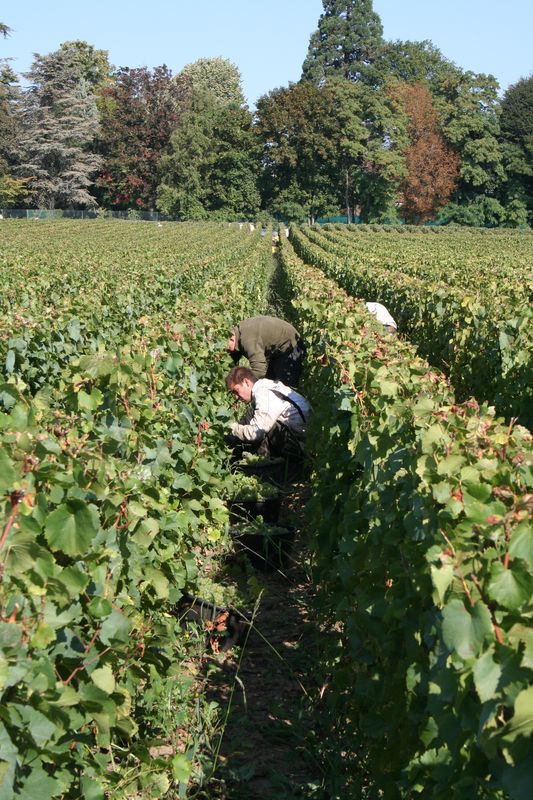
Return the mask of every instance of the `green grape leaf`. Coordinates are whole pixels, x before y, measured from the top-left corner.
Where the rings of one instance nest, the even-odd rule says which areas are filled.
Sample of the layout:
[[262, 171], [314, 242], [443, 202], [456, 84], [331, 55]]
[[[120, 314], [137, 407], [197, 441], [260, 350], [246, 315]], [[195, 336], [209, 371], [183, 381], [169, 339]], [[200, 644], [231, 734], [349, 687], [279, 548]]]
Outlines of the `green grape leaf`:
[[97, 513], [95, 507], [86, 505], [83, 501], [73, 499], [61, 505], [47, 516], [45, 527], [45, 536], [50, 546], [53, 551], [61, 551], [69, 555], [85, 555], [91, 542], [99, 528]]

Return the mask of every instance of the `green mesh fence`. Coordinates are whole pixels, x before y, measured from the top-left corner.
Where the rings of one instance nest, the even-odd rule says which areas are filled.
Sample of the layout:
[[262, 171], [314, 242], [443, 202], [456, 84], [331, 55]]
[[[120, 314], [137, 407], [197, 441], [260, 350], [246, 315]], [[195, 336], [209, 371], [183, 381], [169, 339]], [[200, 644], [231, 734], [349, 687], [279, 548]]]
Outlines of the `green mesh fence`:
[[154, 221], [171, 221], [172, 218], [154, 211], [139, 211], [132, 209], [127, 211], [77, 210], [47, 209], [17, 209], [10, 208], [6, 209], [0, 209], [0, 216], [5, 219], [11, 218], [22, 219], [58, 219], [62, 218], [77, 219], [98, 219], [107, 218], [133, 220]]

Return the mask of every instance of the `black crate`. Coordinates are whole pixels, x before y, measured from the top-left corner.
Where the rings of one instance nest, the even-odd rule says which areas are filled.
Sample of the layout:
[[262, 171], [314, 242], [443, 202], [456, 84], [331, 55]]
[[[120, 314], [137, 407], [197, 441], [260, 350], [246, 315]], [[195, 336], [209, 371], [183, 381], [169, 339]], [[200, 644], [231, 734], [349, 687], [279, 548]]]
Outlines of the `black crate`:
[[250, 530], [235, 528], [230, 528], [230, 533], [234, 541], [237, 553], [244, 553], [255, 568], [263, 570], [271, 570], [287, 565], [294, 539], [295, 531], [293, 527], [282, 527], [266, 525], [256, 530]]

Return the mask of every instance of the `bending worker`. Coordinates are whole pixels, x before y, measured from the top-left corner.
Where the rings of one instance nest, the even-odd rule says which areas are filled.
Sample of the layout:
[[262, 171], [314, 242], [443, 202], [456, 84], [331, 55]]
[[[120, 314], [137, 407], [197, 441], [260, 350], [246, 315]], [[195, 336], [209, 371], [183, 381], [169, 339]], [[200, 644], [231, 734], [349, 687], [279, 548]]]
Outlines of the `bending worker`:
[[389, 334], [393, 334], [397, 333], [397, 324], [387, 309], [383, 304], [376, 302], [366, 302], [365, 305], [368, 311], [382, 324], [383, 324], [386, 330]]
[[307, 426], [311, 408], [307, 400], [293, 389], [279, 381], [262, 378], [258, 380], [252, 370], [246, 367], [233, 367], [226, 379], [226, 385], [235, 397], [251, 406], [251, 413], [246, 423], [236, 422], [231, 425], [227, 443], [233, 446], [240, 444], [248, 450], [267, 456], [302, 456]]
[[305, 350], [304, 343], [297, 330], [286, 321], [272, 316], [256, 316], [242, 321], [233, 328], [228, 344], [228, 349], [236, 364], [243, 355], [249, 360], [249, 367], [257, 379], [266, 378], [276, 381], [281, 381], [288, 386], [296, 387], [300, 377]]

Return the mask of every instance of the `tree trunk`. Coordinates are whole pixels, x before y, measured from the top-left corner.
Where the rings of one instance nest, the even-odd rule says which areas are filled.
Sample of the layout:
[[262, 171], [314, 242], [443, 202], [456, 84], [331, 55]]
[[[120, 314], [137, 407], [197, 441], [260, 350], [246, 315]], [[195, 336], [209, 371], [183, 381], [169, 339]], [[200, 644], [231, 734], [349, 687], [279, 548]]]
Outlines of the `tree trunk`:
[[349, 195], [349, 173], [346, 169], [345, 176], [345, 200], [346, 212], [348, 224], [351, 224], [352, 220], [352, 211], [350, 206]]

